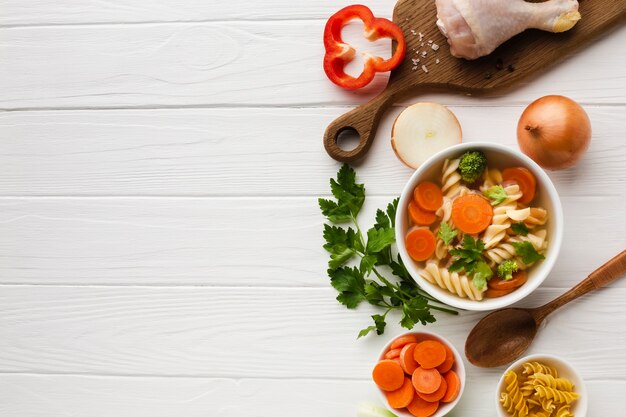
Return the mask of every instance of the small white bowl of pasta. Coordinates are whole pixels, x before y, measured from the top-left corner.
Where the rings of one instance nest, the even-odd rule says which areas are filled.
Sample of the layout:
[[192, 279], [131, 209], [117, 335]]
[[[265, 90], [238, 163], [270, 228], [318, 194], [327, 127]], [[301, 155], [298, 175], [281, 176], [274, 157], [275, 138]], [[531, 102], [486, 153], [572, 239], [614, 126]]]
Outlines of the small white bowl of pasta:
[[587, 390], [582, 378], [572, 365], [563, 359], [553, 355], [545, 354], [535, 354], [521, 358], [508, 367], [500, 379], [496, 391], [496, 408], [498, 417], [512, 417], [519, 407], [525, 410], [521, 413], [528, 416], [547, 417], [586, 417], [588, 405]]
[[[479, 142], [472, 142], [452, 146], [432, 156], [414, 172], [401, 193], [396, 216], [396, 240], [399, 252], [410, 274], [425, 291], [442, 302], [461, 309], [483, 311], [503, 308], [520, 300], [534, 291], [547, 277], [555, 263], [561, 246], [563, 230], [563, 213], [558, 193], [545, 171], [529, 158], [517, 150], [498, 144]], [[453, 208], [463, 197], [472, 194], [471, 200], [492, 207], [487, 228], [473, 234], [455, 229]], [[475, 243], [483, 242], [484, 246], [479, 258], [481, 263], [488, 264], [495, 279], [489, 279], [485, 285], [474, 279], [476, 272], [456, 269], [451, 265], [461, 256], [453, 255], [455, 249], [465, 248], [465, 236], [473, 237]], [[487, 159], [487, 167], [480, 179], [471, 185], [462, 181], [458, 169], [460, 157], [468, 151], [481, 151]], [[438, 186], [443, 197], [440, 208], [432, 212], [421, 211], [417, 200], [416, 187], [430, 181]], [[517, 181], [503, 180], [503, 171], [510, 175], [510, 168], [521, 168], [531, 174], [533, 180], [534, 197], [527, 201], [522, 178]], [[433, 237], [436, 249], [425, 259], [415, 259], [415, 240], [410, 241], [410, 234], [428, 237], [431, 250]], [[521, 270], [515, 273], [524, 279], [498, 278], [498, 267], [508, 261], [513, 262]], [[542, 258], [526, 265], [521, 255], [524, 245], [531, 247]], [[487, 198], [484, 193], [496, 186], [503, 188], [505, 200]], [[441, 232], [444, 222], [456, 236], [445, 244]], [[515, 281], [523, 282], [510, 289]]]

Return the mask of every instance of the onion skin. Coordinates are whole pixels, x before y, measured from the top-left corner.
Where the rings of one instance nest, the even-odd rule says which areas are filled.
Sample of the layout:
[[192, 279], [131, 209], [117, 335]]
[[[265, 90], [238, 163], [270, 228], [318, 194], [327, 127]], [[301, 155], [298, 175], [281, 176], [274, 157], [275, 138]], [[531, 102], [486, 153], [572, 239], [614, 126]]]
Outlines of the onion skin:
[[557, 95], [548, 95], [540, 98], [531, 103], [523, 112], [518, 123], [517, 130], [518, 145], [523, 152], [545, 169], [552, 170], [558, 170], [568, 168], [576, 164], [588, 149], [591, 138], [591, 125], [587, 113], [578, 103], [566, 97]]

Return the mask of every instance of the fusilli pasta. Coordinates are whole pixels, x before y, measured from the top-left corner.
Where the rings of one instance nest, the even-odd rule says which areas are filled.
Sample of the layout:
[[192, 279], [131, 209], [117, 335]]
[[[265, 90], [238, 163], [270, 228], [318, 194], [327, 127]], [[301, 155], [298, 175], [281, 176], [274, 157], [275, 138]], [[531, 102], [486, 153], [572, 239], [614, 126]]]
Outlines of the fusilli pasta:
[[535, 388], [536, 392], [540, 398], [544, 398], [551, 399], [557, 402], [569, 404], [578, 398], [579, 394], [572, 392], [565, 391], [543, 386], [536, 386]]
[[510, 398], [514, 405], [515, 410], [518, 417], [525, 417], [528, 415], [529, 411], [526, 399], [521, 392], [519, 388], [519, 383], [517, 374], [513, 371], [509, 371], [505, 374], [504, 381], [506, 385], [505, 390], [506, 393]]
[[493, 209], [493, 215], [491, 225], [488, 226], [481, 238], [485, 244], [485, 248], [489, 249], [497, 245], [506, 235], [506, 231], [511, 225], [509, 215], [509, 213], [515, 211], [517, 204], [517, 200], [521, 198], [522, 194], [518, 185], [514, 184], [504, 188], [508, 196], [504, 201]]
[[451, 198], [455, 196], [459, 190], [461, 186], [461, 175], [457, 171], [458, 166], [459, 168], [460, 159], [454, 159], [452, 160], [446, 159], [443, 166], [442, 171], [442, 191], [443, 195]]
[[447, 268], [440, 268], [436, 262], [431, 261], [426, 263], [426, 265], [419, 273], [420, 276], [430, 282], [457, 295], [462, 298], [468, 298], [471, 300], [481, 300], [483, 297], [483, 292], [487, 289], [478, 290], [466, 275], [460, 275], [456, 272], [449, 272]]

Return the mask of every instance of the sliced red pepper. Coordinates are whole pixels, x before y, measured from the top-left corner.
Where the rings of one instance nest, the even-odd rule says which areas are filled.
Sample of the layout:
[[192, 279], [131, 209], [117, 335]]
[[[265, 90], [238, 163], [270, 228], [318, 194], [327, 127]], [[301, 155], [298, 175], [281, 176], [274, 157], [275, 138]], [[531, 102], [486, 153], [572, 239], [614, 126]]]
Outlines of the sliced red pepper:
[[[364, 87], [372, 81], [376, 72], [384, 72], [392, 70], [400, 64], [405, 54], [406, 46], [402, 30], [393, 22], [384, 18], [376, 18], [368, 7], [361, 5], [351, 5], [340, 10], [329, 18], [326, 24], [324, 34], [324, 42], [326, 53], [324, 59], [324, 70], [329, 79], [338, 86], [352, 90]], [[370, 41], [374, 41], [381, 38], [390, 38], [396, 41], [396, 48], [394, 53], [389, 59], [385, 60], [381, 57], [364, 54], [365, 59], [363, 72], [356, 78], [345, 73], [345, 65], [355, 57], [355, 48], [343, 42], [341, 35], [342, 28], [351, 20], [356, 18], [361, 19], [364, 24], [364, 37]]]

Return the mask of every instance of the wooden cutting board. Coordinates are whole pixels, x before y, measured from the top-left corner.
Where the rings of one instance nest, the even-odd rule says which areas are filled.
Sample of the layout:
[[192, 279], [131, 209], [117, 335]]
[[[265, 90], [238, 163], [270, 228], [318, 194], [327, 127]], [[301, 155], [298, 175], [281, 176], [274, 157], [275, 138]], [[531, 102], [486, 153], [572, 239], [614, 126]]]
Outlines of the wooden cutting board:
[[[455, 58], [450, 54], [447, 42], [436, 26], [436, 9], [434, 0], [399, 0], [394, 10], [393, 21], [402, 28], [407, 45], [407, 53], [401, 65], [392, 71], [386, 89], [370, 101], [339, 117], [328, 126], [324, 136], [324, 145], [329, 155], [338, 161], [351, 162], [364, 156], [372, 144], [381, 117], [390, 106], [405, 97], [431, 91], [444, 91], [475, 95], [483, 95], [506, 89], [558, 62], [573, 52], [612, 28], [624, 23], [626, 19], [626, 0], [580, 0], [579, 10], [583, 18], [569, 31], [557, 34], [536, 30], [527, 30], [504, 43], [490, 55], [471, 61]], [[359, 136], [359, 143], [356, 148], [346, 151], [337, 146], [337, 138], [343, 131], [351, 131]], [[440, 48], [436, 52], [430, 47], [429, 39]], [[413, 61], [414, 57], [421, 60], [416, 66]], [[427, 52], [426, 58], [421, 56], [422, 50]], [[423, 72], [422, 65], [426, 66], [428, 72]], [[424, 35], [420, 42], [420, 31]]]

